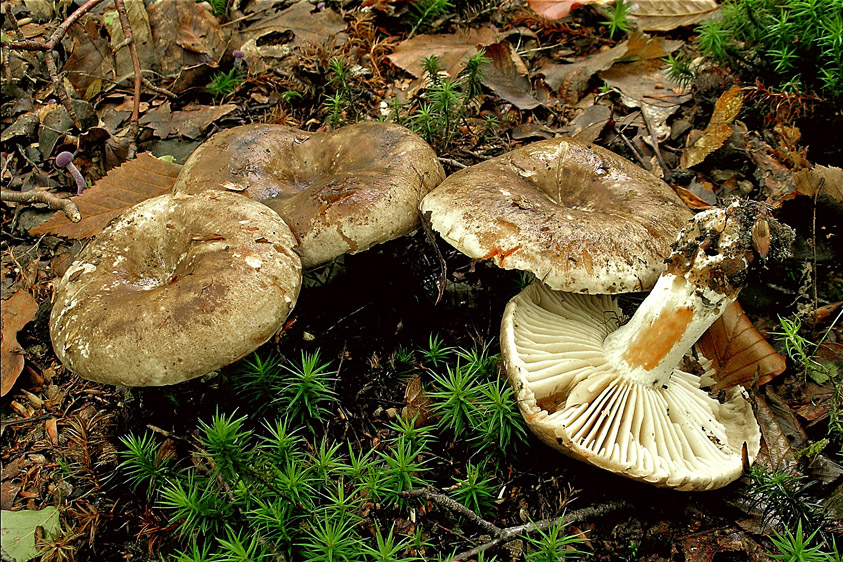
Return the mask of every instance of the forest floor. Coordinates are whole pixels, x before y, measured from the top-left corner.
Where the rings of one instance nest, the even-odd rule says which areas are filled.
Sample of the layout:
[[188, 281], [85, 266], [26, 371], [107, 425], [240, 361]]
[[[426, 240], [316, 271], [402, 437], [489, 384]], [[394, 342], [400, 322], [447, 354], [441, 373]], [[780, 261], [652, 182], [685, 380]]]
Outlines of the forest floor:
[[[216, 16], [207, 5], [181, 0], [124, 1], [145, 83], [140, 97], [134, 94], [129, 49], [110, 50], [124, 40], [112, 0], [104, 0], [73, 24], [54, 48], [60, 88], [68, 90], [78, 123], [66, 109], [40, 51], [4, 50], [0, 178], [4, 193], [45, 190], [60, 200], [78, 200], [83, 220], [73, 224], [42, 200], [2, 204], [2, 469], [3, 549], [19, 535], [18, 551], [50, 560], [160, 560], [190, 544], [176, 532], [178, 522], [155, 495], [133, 487], [124, 468], [125, 436], [149, 433], [184, 467], [198, 464], [199, 425], [217, 414], [246, 416], [252, 432], [281, 413], [271, 397], [238, 392], [243, 363], [171, 388], [125, 388], [86, 382], [63, 367], [52, 350], [48, 325], [53, 290], [79, 250], [116, 213], [138, 200], [112, 200], [96, 183], [135, 154], [148, 152], [181, 165], [194, 148], [218, 131], [252, 122], [282, 123], [310, 131], [329, 131], [354, 122], [380, 119], [410, 126], [431, 142], [448, 174], [534, 141], [565, 135], [604, 146], [665, 179], [692, 209], [700, 210], [740, 196], [767, 203], [778, 220], [796, 230], [791, 257], [754, 270], [739, 300], [761, 337], [787, 357], [780, 318], [800, 320], [809, 363], [788, 360], [785, 371], [751, 390], [764, 440], [757, 464], [763, 471], [714, 492], [679, 493], [628, 480], [564, 456], [527, 434], [517, 448], [493, 455], [430, 415], [423, 482], [442, 495], [467, 476], [467, 465], [482, 466], [495, 496], [478, 515], [501, 529], [574, 514], [565, 532], [578, 539], [583, 559], [715, 562], [772, 560], [774, 530], [788, 517], [763, 502], [763, 493], [777, 494], [793, 510], [817, 510], [829, 541], [840, 537], [843, 512], [840, 417], [843, 274], [843, 245], [836, 238], [843, 216], [839, 167], [843, 147], [828, 123], [840, 110], [819, 99], [778, 94], [710, 65], [682, 88], [669, 80], [663, 59], [673, 52], [695, 56], [692, 24], [655, 32], [633, 19], [632, 29], [611, 34], [605, 13], [584, 5], [557, 19], [545, 19], [521, 2], [459, 2], [431, 19], [415, 16], [406, 2], [387, 0], [309, 2], [234, 0]], [[423, 230], [309, 272], [286, 328], [258, 352], [296, 362], [302, 353], [316, 353], [334, 373], [336, 397], [317, 424], [303, 431], [312, 454], [323, 439], [359, 451], [383, 450], [395, 435], [396, 419], [406, 407], [426, 408], [445, 365], [456, 369], [456, 351], [431, 363], [433, 338], [456, 350], [487, 350], [496, 374], [500, 320], [505, 305], [523, 286], [523, 276], [464, 256], [438, 239], [441, 260]], [[375, 524], [408, 539], [403, 556], [439, 560], [493, 542], [487, 528], [429, 498], [362, 507], [357, 532], [370, 538]], [[480, 47], [486, 55], [478, 92], [459, 91], [446, 123], [419, 118], [435, 84], [421, 60], [436, 55], [443, 78], [457, 77]], [[4, 38], [45, 41], [68, 14], [22, 0], [4, 0]], [[488, 549], [484, 559], [539, 560], [521, 535]], [[66, 149], [92, 188], [78, 197], [72, 178], [52, 162]], [[709, 150], [693, 149], [718, 119], [728, 130]], [[778, 492], [763, 488], [763, 474], [793, 476]], [[11, 524], [7, 514], [26, 510], [44, 515], [40, 521]], [[808, 181], [823, 177], [812, 189], [795, 181], [799, 170]], [[295, 550], [291, 559], [317, 559]], [[822, 365], [823, 376], [805, 365]], [[78, 6], [60, 1], [60, 11]]]

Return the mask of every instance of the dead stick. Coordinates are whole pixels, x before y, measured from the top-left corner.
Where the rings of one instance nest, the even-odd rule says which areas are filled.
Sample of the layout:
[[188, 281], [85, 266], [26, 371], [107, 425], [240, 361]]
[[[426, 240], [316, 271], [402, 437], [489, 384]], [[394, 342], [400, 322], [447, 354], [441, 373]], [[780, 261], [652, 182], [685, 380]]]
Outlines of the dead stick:
[[65, 89], [64, 85], [59, 77], [57, 67], [54, 59], [52, 55], [52, 50], [45, 50], [44, 56], [49, 75], [53, 86], [53, 90], [67, 111], [77, 129], [82, 131], [82, 125], [79, 118], [71, 104], [70, 99]]
[[672, 175], [665, 162], [661, 153], [659, 143], [651, 127], [649, 120], [643, 107], [641, 109], [641, 115], [652, 142], [657, 159], [662, 170], [665, 183], [671, 183]]
[[164, 88], [153, 85], [148, 79], [142, 78], [143, 85], [151, 91], [165, 96], [174, 99], [178, 96], [175, 94]]
[[131, 159], [136, 155], [137, 149], [136, 145], [139, 128], [139, 108], [141, 92], [142, 77], [140, 63], [133, 35], [125, 5], [123, 0], [113, 0], [119, 16], [124, 35], [129, 42], [129, 47], [134, 70], [134, 90], [133, 109], [131, 118], [130, 143], [128, 151], [128, 158]]
[[531, 532], [535, 530], [543, 530], [558, 524], [565, 526], [608, 515], [614, 512], [632, 509], [632, 505], [623, 501], [618, 501], [585, 508], [569, 512], [557, 518], [543, 520], [503, 529], [501, 534], [489, 541], [472, 549], [455, 555], [451, 560], [456, 562], [472, 558], [483, 552], [500, 544], [506, 542], [519, 535]]
[[18, 25], [18, 23], [11, 10], [11, 5], [9, 1], [4, 4], [4, 10], [8, 21], [11, 25], [16, 37], [17, 41], [24, 41], [25, 37], [22, 32]]
[[420, 498], [431, 501], [436, 504], [462, 516], [483, 530], [495, 536], [501, 536], [504, 530], [491, 523], [487, 522], [473, 511], [457, 502], [444, 494], [437, 493], [427, 489], [414, 489], [405, 491], [399, 493], [400, 496], [406, 499], [415, 498]]
[[16, 50], [33, 51], [45, 51], [52, 50], [65, 35], [68, 29], [85, 14], [105, 0], [89, 0], [81, 6], [56, 28], [47, 41], [30, 40], [14, 41], [4, 41], [0, 40], [0, 44]]
[[63, 211], [67, 217], [72, 222], [79, 222], [81, 219], [81, 215], [75, 203], [70, 199], [61, 198], [54, 194], [40, 190], [33, 190], [25, 192], [7, 191], [3, 189], [0, 193], [0, 200], [4, 201], [28, 203], [35, 202], [47, 204], [50, 209]]

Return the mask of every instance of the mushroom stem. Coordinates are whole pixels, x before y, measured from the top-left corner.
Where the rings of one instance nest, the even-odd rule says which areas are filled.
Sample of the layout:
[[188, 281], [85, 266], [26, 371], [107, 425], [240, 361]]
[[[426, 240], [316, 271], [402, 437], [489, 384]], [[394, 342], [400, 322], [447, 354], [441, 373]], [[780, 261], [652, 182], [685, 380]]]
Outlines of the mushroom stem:
[[669, 260], [667, 271], [661, 275], [653, 289], [628, 322], [607, 336], [604, 342], [604, 349], [613, 362], [626, 367], [628, 378], [641, 384], [656, 387], [667, 385], [674, 370], [682, 365], [682, 359], [698, 339], [736, 298], [743, 284], [751, 253], [751, 238], [748, 227], [755, 216], [752, 209], [736, 203], [726, 209], [713, 209], [696, 215], [689, 226], [681, 232]]

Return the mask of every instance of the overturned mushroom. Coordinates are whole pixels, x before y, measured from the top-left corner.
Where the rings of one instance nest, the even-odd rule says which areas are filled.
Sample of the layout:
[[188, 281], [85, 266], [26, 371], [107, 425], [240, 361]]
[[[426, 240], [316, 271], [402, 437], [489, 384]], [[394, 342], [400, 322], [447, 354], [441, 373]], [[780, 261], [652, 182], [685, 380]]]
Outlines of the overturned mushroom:
[[104, 383], [134, 386], [152, 386], [172, 384], [206, 374], [253, 351], [277, 332], [296, 303], [301, 281], [301, 266], [292, 232], [275, 212], [241, 194], [210, 191], [194, 195], [169, 194], [149, 199], [123, 212], [86, 246], [62, 278], [56, 290], [50, 321], [51, 336], [56, 354], [65, 366], [84, 378]]
[[444, 178], [444, 171], [435, 154], [426, 142], [403, 126], [368, 121], [326, 133], [311, 133], [280, 125], [256, 124], [237, 127], [220, 132], [204, 143], [190, 156], [174, 187], [176, 193], [198, 193], [206, 190], [241, 191], [272, 208], [287, 222], [300, 241], [303, 267], [308, 268], [327, 262], [345, 253], [354, 253], [409, 233], [418, 226], [418, 202]]
[[423, 199], [421, 210], [430, 217], [431, 226], [449, 243], [468, 256], [477, 259], [490, 259], [502, 268], [530, 271], [550, 287], [559, 290], [593, 293], [616, 293], [646, 290], [652, 286], [663, 269], [670, 245], [692, 214], [665, 183], [610, 151], [571, 139], [560, 138], [537, 142], [454, 173]]
[[711, 383], [710, 373], [699, 375], [683, 370], [683, 358], [699, 337], [738, 296], [752, 252], [751, 228], [759, 214], [758, 206], [733, 204], [727, 210], [715, 209], [696, 215], [692, 223], [682, 231], [667, 268], [651, 292], [627, 323], [620, 325], [621, 311], [607, 296], [558, 293], [536, 282], [511, 300], [505, 311], [501, 332], [502, 352], [510, 381], [518, 393], [520, 407], [532, 430], [545, 442], [571, 456], [631, 478], [681, 490], [705, 490], [721, 487], [738, 478], [760, 449], [760, 432], [744, 389], [734, 386], [715, 398], [703, 389]]

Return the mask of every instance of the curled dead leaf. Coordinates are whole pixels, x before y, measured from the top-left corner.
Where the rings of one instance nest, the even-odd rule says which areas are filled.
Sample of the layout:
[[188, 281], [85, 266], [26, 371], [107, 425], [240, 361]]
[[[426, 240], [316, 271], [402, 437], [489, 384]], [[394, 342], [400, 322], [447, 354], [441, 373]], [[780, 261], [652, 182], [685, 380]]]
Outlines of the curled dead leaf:
[[697, 346], [704, 356], [714, 363], [716, 383], [714, 387], [715, 391], [737, 385], [748, 387], [754, 384], [759, 385], [764, 384], [785, 370], [786, 364], [785, 358], [776, 352], [753, 325], [736, 300], [709, 329], [698, 342]]
[[5, 396], [11, 389], [23, 370], [24, 364], [24, 351], [17, 340], [17, 334], [25, 325], [33, 320], [38, 309], [38, 304], [32, 296], [25, 290], [19, 290], [5, 301], [0, 309], [0, 396]]
[[732, 124], [742, 108], [744, 95], [739, 87], [735, 86], [722, 94], [716, 103], [709, 123], [701, 135], [691, 144], [685, 150], [681, 158], [681, 167], [690, 168], [700, 163], [709, 155], [721, 147], [726, 140], [731, 136], [733, 131]]

